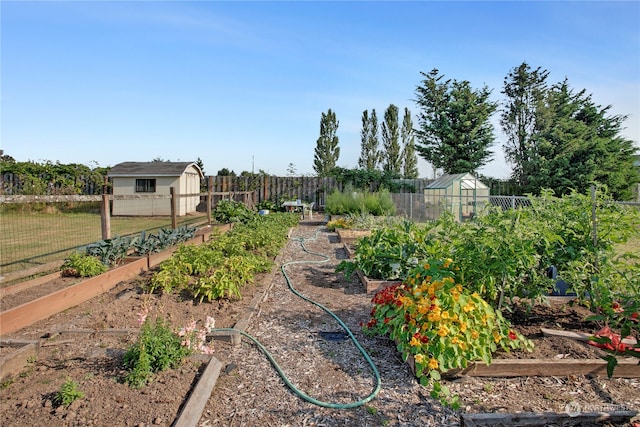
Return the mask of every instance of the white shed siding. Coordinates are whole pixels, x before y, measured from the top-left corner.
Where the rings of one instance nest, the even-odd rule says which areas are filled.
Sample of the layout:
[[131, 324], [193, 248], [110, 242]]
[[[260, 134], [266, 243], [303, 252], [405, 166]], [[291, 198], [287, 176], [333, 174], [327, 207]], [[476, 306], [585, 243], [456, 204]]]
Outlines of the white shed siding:
[[[200, 184], [201, 174], [199, 169], [193, 164], [186, 166], [181, 175], [168, 173], [166, 169], [159, 174], [154, 174], [150, 171], [142, 172], [138, 163], [126, 163], [127, 169], [136, 168], [131, 175], [126, 171], [119, 170], [112, 178], [113, 192], [114, 196], [123, 195], [137, 195], [142, 196], [146, 195], [167, 196], [167, 198], [158, 198], [123, 200], [114, 199], [112, 207], [112, 215], [150, 216], [166, 216], [171, 215], [170, 187], [173, 187], [177, 198], [177, 215], [182, 216], [195, 211], [200, 201]], [[136, 179], [155, 179], [155, 193], [136, 193]]]

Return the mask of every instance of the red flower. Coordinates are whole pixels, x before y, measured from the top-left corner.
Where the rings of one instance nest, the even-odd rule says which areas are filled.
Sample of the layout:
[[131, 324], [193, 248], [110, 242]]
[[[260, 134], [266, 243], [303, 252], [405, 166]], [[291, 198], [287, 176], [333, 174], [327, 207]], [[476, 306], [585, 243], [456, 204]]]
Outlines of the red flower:
[[515, 340], [517, 337], [516, 333], [513, 331], [509, 331], [508, 337], [512, 340]]

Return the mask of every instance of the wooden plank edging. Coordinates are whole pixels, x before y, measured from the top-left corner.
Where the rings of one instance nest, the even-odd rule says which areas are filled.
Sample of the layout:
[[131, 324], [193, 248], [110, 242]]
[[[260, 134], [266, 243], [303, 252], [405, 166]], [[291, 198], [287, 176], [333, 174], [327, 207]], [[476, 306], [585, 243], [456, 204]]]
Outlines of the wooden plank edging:
[[517, 413], [481, 413], [473, 414], [467, 413], [461, 415], [460, 424], [463, 427], [498, 426], [546, 426], [551, 425], [574, 426], [598, 424], [610, 423], [617, 424], [625, 423], [638, 414], [638, 411], [622, 411], [603, 412], [565, 413], [546, 412], [538, 413], [531, 412]]
[[41, 320], [45, 319], [57, 313], [80, 304], [113, 288], [117, 283], [134, 277], [144, 271], [148, 270], [148, 258], [144, 257], [122, 266], [117, 267], [102, 274], [88, 279], [79, 283], [5, 311], [0, 312], [0, 336], [14, 332]]
[[37, 358], [39, 347], [38, 341], [26, 340], [0, 340], [0, 347], [16, 347], [16, 350], [0, 358], [0, 381], [4, 381], [5, 379], [19, 374], [29, 363], [32, 358]]
[[220, 374], [222, 366], [222, 363], [212, 355], [202, 375], [199, 379], [174, 423], [172, 427], [197, 427], [203, 411]]

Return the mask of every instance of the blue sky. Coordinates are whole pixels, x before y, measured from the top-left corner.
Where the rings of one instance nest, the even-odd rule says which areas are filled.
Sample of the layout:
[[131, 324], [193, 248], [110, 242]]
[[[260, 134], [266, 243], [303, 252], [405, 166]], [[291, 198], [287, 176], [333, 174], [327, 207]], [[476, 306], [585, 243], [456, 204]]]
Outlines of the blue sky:
[[[201, 157], [208, 175], [224, 167], [240, 172], [261, 170], [285, 176], [290, 163], [299, 174], [313, 174], [313, 156], [322, 112], [336, 111], [341, 152], [338, 165], [349, 169], [358, 165], [362, 111], [376, 109], [379, 119], [390, 104], [413, 111], [416, 127], [415, 87], [421, 83], [420, 72], [438, 68], [448, 79], [468, 80], [475, 89], [487, 84], [495, 101], [503, 101], [502, 84], [509, 71], [523, 62], [550, 71], [549, 84], [566, 79], [575, 90], [587, 89], [597, 104], [612, 106], [611, 114], [629, 115], [623, 136], [640, 141], [640, 2], [516, 1], [347, 2], [89, 1], [1, 1], [1, 149], [19, 161], [31, 160], [109, 166], [125, 161], [149, 161], [155, 158], [187, 162]], [[493, 177], [507, 177], [511, 171], [500, 150], [505, 140], [495, 115], [495, 159], [481, 171]], [[432, 177], [431, 167], [420, 160], [420, 176]]]

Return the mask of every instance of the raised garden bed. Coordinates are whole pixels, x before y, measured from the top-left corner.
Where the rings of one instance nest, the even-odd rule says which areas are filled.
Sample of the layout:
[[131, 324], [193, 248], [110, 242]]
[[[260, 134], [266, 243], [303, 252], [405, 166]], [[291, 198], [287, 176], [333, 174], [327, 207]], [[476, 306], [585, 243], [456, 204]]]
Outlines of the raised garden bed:
[[339, 236], [340, 242], [350, 244], [355, 244], [360, 238], [372, 235], [370, 230], [341, 229], [337, 229], [336, 232]]

